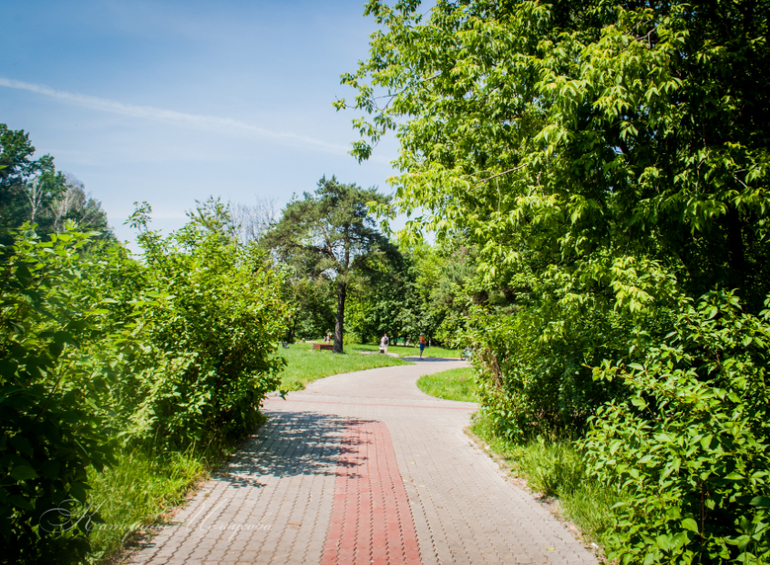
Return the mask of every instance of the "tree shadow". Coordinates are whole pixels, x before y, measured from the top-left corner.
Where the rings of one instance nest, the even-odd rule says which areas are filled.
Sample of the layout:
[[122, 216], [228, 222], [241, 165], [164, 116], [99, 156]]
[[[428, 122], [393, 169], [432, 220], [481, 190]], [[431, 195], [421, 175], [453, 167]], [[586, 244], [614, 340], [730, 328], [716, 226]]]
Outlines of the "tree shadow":
[[[343, 444], [342, 439], [346, 425], [364, 424], [371, 421], [346, 418], [334, 415], [309, 412], [282, 412], [269, 412], [269, 421], [244, 442], [228, 463], [215, 478], [235, 488], [250, 488], [266, 486], [258, 478], [266, 476], [284, 477], [303, 475], [318, 475], [337, 476], [339, 465], [347, 468], [346, 476], [352, 478], [359, 477], [349, 469], [362, 465], [365, 458], [361, 456], [358, 446], [373, 441], [364, 434], [354, 438], [347, 437]], [[355, 462], [343, 456], [348, 454], [359, 454]]]

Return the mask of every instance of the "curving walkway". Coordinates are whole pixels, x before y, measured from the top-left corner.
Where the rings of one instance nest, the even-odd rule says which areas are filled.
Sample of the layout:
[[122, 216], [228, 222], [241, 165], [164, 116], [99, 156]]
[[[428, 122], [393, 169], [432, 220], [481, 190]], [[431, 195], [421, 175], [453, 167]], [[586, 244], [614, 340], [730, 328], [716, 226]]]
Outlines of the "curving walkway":
[[223, 563], [288, 564], [472, 564], [495, 563], [528, 564], [597, 564], [597, 560], [577, 542], [570, 532], [531, 496], [508, 481], [495, 462], [473, 445], [463, 431], [476, 404], [435, 399], [418, 390], [415, 383], [419, 376], [466, 365], [464, 361], [427, 359], [414, 365], [382, 368], [328, 377], [310, 384], [305, 390], [267, 400], [264, 410], [270, 419], [233, 459], [225, 472], [205, 484], [188, 506], [175, 516], [175, 521], [130, 558], [132, 564], [218, 564]]

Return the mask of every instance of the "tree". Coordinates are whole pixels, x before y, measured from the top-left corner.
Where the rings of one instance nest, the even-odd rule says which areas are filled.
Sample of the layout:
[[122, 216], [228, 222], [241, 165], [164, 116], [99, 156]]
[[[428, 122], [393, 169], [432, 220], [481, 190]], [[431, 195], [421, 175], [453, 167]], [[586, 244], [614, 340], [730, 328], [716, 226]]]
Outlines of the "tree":
[[300, 271], [315, 277], [327, 277], [335, 282], [336, 289], [335, 352], [342, 353], [346, 296], [353, 277], [365, 274], [371, 269], [371, 262], [377, 257], [393, 252], [392, 246], [376, 228], [374, 219], [369, 212], [367, 203], [372, 202], [386, 206], [391, 198], [379, 194], [375, 188], [363, 189], [354, 184], [341, 184], [334, 176], [327, 180], [325, 176], [318, 183], [318, 187], [314, 193], [304, 193], [303, 199], [293, 199], [286, 207], [281, 218], [265, 237], [266, 245], [275, 251], [279, 258], [291, 263]]
[[[766, 562], [770, 555], [766, 497], [749, 497], [768, 491], [768, 462], [757, 455], [767, 450], [767, 321], [770, 302], [770, 96], [765, 73], [770, 63], [770, 0], [540, 2], [513, 0], [441, 0], [424, 16], [418, 0], [401, 0], [392, 7], [370, 0], [365, 10], [381, 27], [372, 35], [369, 58], [342, 81], [358, 90], [354, 107], [368, 115], [354, 122], [363, 136], [352, 152], [364, 160], [387, 130], [395, 130], [401, 144], [395, 203], [406, 212], [426, 210], [427, 226], [440, 234], [464, 232], [480, 250], [480, 267], [487, 280], [511, 296], [511, 309], [482, 311], [476, 319], [483, 401], [498, 430], [519, 441], [550, 430], [574, 436], [591, 429], [597, 441], [584, 445], [588, 457], [617, 488], [627, 489], [639, 477], [629, 509], [644, 509], [632, 522], [617, 519], [608, 558], [620, 561], [681, 563]], [[661, 505], [660, 493], [675, 476], [680, 490]], [[626, 440], [646, 435], [644, 446]]]
[[0, 227], [7, 229], [19, 227], [26, 222], [35, 223], [37, 233], [43, 236], [53, 233], [61, 233], [67, 220], [73, 221], [84, 229], [101, 232], [103, 237], [112, 238], [106, 215], [99, 202], [86, 193], [83, 183], [74, 177], [56, 171], [52, 156], [45, 155], [36, 160], [31, 158], [35, 151], [29, 140], [29, 135], [22, 130], [9, 130], [5, 124], [0, 124]]
[[64, 175], [64, 190], [49, 204], [48, 215], [52, 230], [57, 233], [61, 233], [67, 221], [74, 221], [80, 228], [98, 232], [109, 238], [113, 237], [107, 221], [107, 217], [99, 202], [86, 193], [83, 183], [72, 175]]
[[238, 234], [242, 241], [259, 241], [268, 230], [276, 218], [276, 212], [275, 199], [259, 199], [259, 197], [253, 205], [239, 204], [230, 205], [232, 217], [234, 224], [238, 226]]
[[6, 124], [0, 124], [0, 226], [5, 227], [17, 227], [34, 215], [42, 200], [43, 188], [41, 184], [42, 179], [48, 180], [55, 175], [52, 156], [47, 155], [35, 160], [31, 159], [35, 149], [29, 140], [29, 135], [22, 130], [9, 130]]
[[406, 212], [421, 207], [431, 212], [429, 226], [437, 229], [464, 228], [480, 242], [482, 265], [492, 275], [530, 270], [538, 277], [583, 279], [582, 289], [618, 278], [612, 273], [630, 257], [654, 259], [674, 274], [687, 294], [698, 295], [718, 284], [737, 288], [747, 306], [758, 312], [770, 286], [769, 242], [765, 215], [770, 203], [767, 184], [770, 173], [770, 99], [763, 70], [770, 64], [769, 25], [770, 3], [766, 0], [714, 1], [701, 5], [679, 2], [555, 2], [439, 1], [427, 18], [418, 12], [419, 0], [401, 1], [392, 8], [377, 0], [371, 0], [365, 9], [383, 28], [372, 35], [370, 58], [342, 80], [358, 90], [355, 106], [373, 117], [354, 121], [367, 139], [355, 143], [354, 153], [363, 160], [386, 131], [397, 129], [403, 150], [396, 163], [403, 174], [396, 179], [396, 201]]

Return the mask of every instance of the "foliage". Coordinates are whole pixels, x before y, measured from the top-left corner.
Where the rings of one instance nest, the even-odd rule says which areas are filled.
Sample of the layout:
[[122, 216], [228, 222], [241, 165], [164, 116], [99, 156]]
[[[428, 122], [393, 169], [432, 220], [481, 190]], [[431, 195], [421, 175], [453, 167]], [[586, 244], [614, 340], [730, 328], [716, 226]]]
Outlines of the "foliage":
[[[766, 316], [763, 303], [770, 292], [770, 237], [768, 230], [770, 159], [770, 97], [763, 71], [770, 63], [770, 3], [766, 0], [687, 2], [440, 1], [424, 15], [417, 0], [402, 0], [391, 7], [373, 0], [365, 8], [380, 26], [371, 38], [369, 58], [342, 81], [358, 91], [352, 106], [366, 114], [353, 123], [362, 136], [352, 151], [362, 160], [389, 129], [401, 140], [395, 203], [405, 213], [419, 214], [408, 227], [415, 232], [431, 228], [440, 239], [461, 233], [478, 252], [478, 265], [487, 285], [496, 287], [505, 300], [480, 302], [473, 324], [483, 399], [495, 430], [521, 442], [543, 435], [572, 438], [590, 428], [586, 448], [593, 458], [593, 472], [610, 487], [628, 489], [630, 501], [617, 509], [621, 519], [610, 547], [625, 562], [718, 562], [767, 560], [765, 426]], [[602, 375], [622, 378], [592, 380], [593, 367]]]
[[296, 270], [289, 267], [285, 276], [282, 294], [285, 298], [294, 308], [291, 318], [288, 340], [291, 344], [298, 339], [317, 339], [331, 332], [335, 325], [335, 288], [332, 281], [324, 277], [309, 277], [298, 274]]
[[486, 309], [477, 309], [472, 319], [473, 337], [477, 345], [476, 363], [480, 372], [480, 395], [490, 418], [497, 422], [497, 430], [511, 439], [524, 440], [540, 435], [564, 432], [570, 434], [582, 431], [588, 418], [605, 402], [626, 395], [625, 386], [621, 381], [595, 381], [590, 367], [600, 364], [605, 359], [642, 359], [650, 342], [658, 339], [669, 326], [669, 317], [664, 310], [649, 314], [631, 316], [622, 309], [604, 312], [554, 301], [522, 301], [521, 305], [491, 313]]
[[767, 373], [770, 332], [770, 310], [755, 316], [742, 311], [736, 294], [719, 290], [705, 296], [698, 306], [688, 305], [678, 319], [676, 329], [662, 345], [652, 348], [644, 361], [624, 366], [606, 362], [594, 371], [599, 379], [623, 379], [632, 392], [628, 400], [611, 402], [599, 410], [583, 443], [591, 465], [591, 473], [606, 484], [617, 484], [632, 495], [629, 504], [616, 508], [617, 518], [608, 554], [625, 562], [714, 563], [736, 560], [745, 563], [767, 562], [770, 555], [770, 463], [767, 452], [770, 422], [770, 398]]
[[438, 2], [424, 22], [416, 0], [399, 2], [394, 8], [373, 0], [365, 8], [383, 28], [372, 35], [369, 58], [342, 81], [358, 89], [355, 107], [372, 115], [372, 121], [356, 120], [357, 127], [368, 140], [357, 143], [353, 152], [366, 159], [374, 143], [389, 129], [397, 129], [403, 150], [396, 164], [403, 173], [395, 179], [397, 204], [408, 212], [421, 208], [430, 212], [427, 225], [441, 233], [460, 228], [479, 241], [483, 266], [492, 277], [510, 270], [556, 281], [568, 277], [567, 292], [585, 293], [591, 287], [613, 281], [612, 260], [599, 263], [598, 258], [651, 257], [673, 272], [689, 294], [697, 296], [717, 283], [738, 289], [751, 311], [758, 311], [767, 288], [767, 191], [770, 133], [762, 125], [770, 114], [770, 103], [762, 70], [770, 60], [767, 40], [769, 6], [766, 1], [715, 2], [703, 11], [685, 3], [585, 2]]
[[147, 229], [149, 206], [138, 210], [132, 221], [143, 229], [138, 239], [145, 252], [143, 262], [135, 261], [121, 245], [76, 231], [49, 234], [49, 241], [41, 241], [28, 224], [17, 234], [0, 267], [2, 307], [0, 314], [0, 423], [3, 432], [0, 448], [0, 527], [4, 559], [17, 564], [51, 561], [64, 562], [80, 559], [88, 548], [89, 520], [77, 521], [76, 527], [65, 518], [86, 504], [89, 469], [102, 470], [116, 447], [169, 456], [194, 444], [204, 445], [238, 437], [260, 423], [259, 405], [266, 393], [276, 388], [283, 359], [274, 355], [276, 340], [285, 332], [286, 306], [280, 301], [280, 282], [263, 251], [243, 245], [229, 232], [226, 209], [213, 201], [203, 204], [185, 228], [164, 238]]
[[[102, 314], [94, 304], [79, 301], [73, 289], [79, 278], [82, 261], [79, 255], [89, 240], [89, 235], [76, 233], [52, 235], [50, 242], [40, 242], [28, 225], [17, 235], [14, 249], [0, 265], [0, 280], [2, 296], [0, 356], [0, 425], [2, 429], [0, 448], [0, 536], [4, 561], [18, 563], [54, 560], [61, 563], [80, 558], [88, 548], [83, 524], [73, 531], [57, 536], [56, 526], [39, 520], [46, 511], [60, 507], [66, 508], [73, 499], [84, 500], [86, 496], [88, 467], [102, 468], [109, 460], [114, 443], [104, 415], [93, 409], [94, 398], [100, 398], [110, 376], [109, 366], [102, 370], [94, 364], [80, 344], [89, 339], [89, 333], [97, 331]], [[115, 342], [106, 341], [102, 346], [116, 353]]]
[[336, 311], [334, 351], [340, 354], [343, 350], [345, 306], [348, 289], [354, 279], [372, 273], [372, 262], [394, 252], [391, 244], [375, 227], [375, 222], [368, 209], [369, 201], [385, 207], [390, 199], [380, 194], [374, 188], [365, 190], [353, 184], [340, 184], [334, 176], [328, 180], [323, 176], [315, 193], [304, 193], [303, 200], [293, 199], [286, 207], [281, 218], [264, 237], [264, 245], [275, 252], [280, 259], [292, 266], [299, 279], [299, 285], [304, 277], [315, 278], [323, 276], [333, 281], [336, 288]]
[[[365, 9], [383, 28], [372, 35], [369, 58], [342, 80], [359, 91], [354, 106], [372, 117], [354, 122], [364, 137], [353, 149], [361, 159], [370, 156], [372, 144], [389, 130], [396, 130], [403, 150], [396, 164], [403, 173], [394, 179], [397, 205], [405, 212], [427, 211], [412, 222], [414, 229], [435, 229], [440, 238], [459, 231], [479, 250], [479, 267], [489, 282], [510, 295], [505, 300], [536, 317], [545, 336], [559, 333], [559, 352], [567, 345], [567, 354], [544, 378], [551, 381], [570, 367], [600, 362], [604, 357], [627, 360], [670, 330], [679, 295], [697, 296], [718, 284], [736, 288], [750, 312], [757, 312], [769, 288], [770, 242], [767, 231], [768, 132], [756, 118], [770, 115], [770, 103], [760, 70], [770, 59], [766, 38], [769, 10], [766, 2], [715, 2], [709, 10], [695, 10], [685, 3], [570, 3], [441, 1], [424, 17], [417, 1], [401, 1], [393, 7], [371, 0]], [[513, 329], [507, 340], [524, 355], [513, 362], [522, 367], [534, 347], [549, 355], [556, 347], [542, 347], [539, 333]], [[609, 316], [613, 342], [590, 345], [589, 329]], [[511, 352], [488, 343], [482, 329], [476, 336], [494, 358], [506, 358]], [[588, 370], [578, 369], [582, 383], [590, 381]], [[606, 352], [583, 350], [588, 345]]]
[[383, 261], [376, 265], [377, 275], [351, 287], [350, 299], [351, 305], [347, 322], [349, 329], [359, 337], [361, 342], [376, 342], [386, 331], [393, 341], [404, 338], [415, 344], [421, 332], [433, 343], [449, 347], [462, 347], [467, 345], [467, 329], [468, 315], [472, 304], [489, 298], [487, 294], [479, 291], [475, 284], [476, 266], [472, 252], [455, 240], [432, 246], [423, 243], [407, 246], [404, 242], [388, 261]]
[[204, 443], [221, 434], [238, 436], [253, 428], [259, 420], [258, 407], [262, 398], [278, 385], [277, 374], [283, 365], [281, 359], [272, 355], [276, 342], [285, 331], [286, 306], [280, 301], [279, 284], [264, 253], [255, 246], [243, 246], [224, 226], [229, 225], [225, 209], [212, 200], [199, 208], [191, 222], [178, 232], [164, 238], [157, 233], [146, 229], [146, 218], [140, 209], [132, 220], [144, 230], [137, 238], [145, 253], [146, 281], [143, 291], [146, 300], [137, 303], [145, 345], [142, 356], [134, 361], [134, 379], [138, 394], [131, 395], [129, 402], [140, 401], [129, 410], [132, 436], [141, 439], [160, 438], [167, 443], [184, 445], [193, 440]]

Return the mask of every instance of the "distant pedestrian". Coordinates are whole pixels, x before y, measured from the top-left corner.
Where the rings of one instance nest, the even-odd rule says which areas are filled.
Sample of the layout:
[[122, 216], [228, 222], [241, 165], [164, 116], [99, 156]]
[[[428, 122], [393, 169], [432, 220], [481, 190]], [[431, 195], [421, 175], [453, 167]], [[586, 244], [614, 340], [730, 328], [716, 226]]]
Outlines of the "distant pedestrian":
[[389, 343], [389, 339], [387, 335], [387, 333], [385, 333], [381, 339], [380, 344], [380, 353], [382, 353], [387, 354], [387, 350]]
[[421, 360], [423, 357], [423, 353], [426, 346], [426, 340], [424, 336], [424, 333], [421, 333], [419, 338], [420, 358]]

